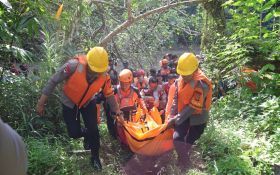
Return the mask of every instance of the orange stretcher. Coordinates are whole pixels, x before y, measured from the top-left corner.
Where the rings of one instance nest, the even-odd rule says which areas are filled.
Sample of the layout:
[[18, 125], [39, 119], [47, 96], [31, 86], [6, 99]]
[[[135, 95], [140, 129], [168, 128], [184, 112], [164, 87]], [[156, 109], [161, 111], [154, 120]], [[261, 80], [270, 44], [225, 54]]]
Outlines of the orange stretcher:
[[132, 117], [132, 121], [126, 121], [123, 126], [117, 126], [117, 131], [122, 143], [124, 143], [128, 145], [132, 152], [143, 155], [149, 156], [153, 156], [160, 155], [172, 149], [173, 149], [173, 129], [166, 129], [167, 124], [162, 124], [160, 115], [157, 109], [153, 108], [143, 119], [142, 111], [138, 108], [136, 115]]

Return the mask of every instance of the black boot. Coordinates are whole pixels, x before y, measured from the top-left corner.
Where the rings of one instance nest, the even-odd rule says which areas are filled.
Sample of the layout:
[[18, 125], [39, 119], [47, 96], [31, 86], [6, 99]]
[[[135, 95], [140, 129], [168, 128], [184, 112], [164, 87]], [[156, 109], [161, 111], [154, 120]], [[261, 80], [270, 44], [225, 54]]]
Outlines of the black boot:
[[91, 164], [93, 168], [97, 171], [101, 171], [102, 169], [101, 160], [100, 162], [99, 156], [92, 156], [91, 159]]
[[102, 169], [101, 160], [100, 162], [99, 153], [99, 149], [91, 149], [91, 164], [93, 168], [97, 171], [101, 171]]
[[177, 166], [182, 170], [180, 171], [185, 171], [190, 168], [191, 164], [190, 157], [190, 152], [192, 145], [187, 143], [186, 145], [184, 142], [178, 142], [178, 141], [174, 143], [175, 149], [178, 155], [178, 157]]

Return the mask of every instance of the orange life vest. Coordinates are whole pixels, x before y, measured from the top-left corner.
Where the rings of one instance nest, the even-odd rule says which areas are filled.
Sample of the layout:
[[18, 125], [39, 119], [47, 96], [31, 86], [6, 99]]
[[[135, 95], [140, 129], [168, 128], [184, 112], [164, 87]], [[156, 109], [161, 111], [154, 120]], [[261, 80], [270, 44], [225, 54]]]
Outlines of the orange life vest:
[[[212, 85], [211, 80], [208, 79], [200, 69], [198, 69], [198, 70], [193, 76], [194, 83], [194, 87], [192, 87], [191, 83], [185, 84], [184, 83], [183, 79], [181, 78], [178, 79], [178, 91], [177, 89], [178, 95], [178, 112], [182, 111], [186, 105], [189, 105], [197, 111], [194, 113], [201, 113], [203, 108], [204, 109], [208, 111], [209, 111], [211, 105], [212, 99]], [[207, 84], [209, 89], [206, 98], [205, 103], [204, 100], [203, 95], [203, 91], [200, 86], [199, 88], [196, 84], [200, 82], [198, 81], [202, 81]]]
[[82, 56], [78, 56], [77, 58], [79, 62], [74, 73], [71, 76], [65, 83], [63, 89], [66, 96], [75, 104], [80, 108], [87, 102], [98, 92], [99, 92], [104, 85], [106, 81], [111, 78], [106, 74], [100, 75], [99, 75], [96, 80], [94, 80], [90, 85], [87, 81], [86, 74], [87, 76], [87, 62], [86, 57], [87, 56], [83, 55]]
[[135, 108], [136, 110], [135, 100], [137, 100], [133, 98], [134, 94], [134, 91], [131, 87], [130, 89], [130, 93], [127, 95], [126, 96], [124, 95], [123, 94], [120, 88], [120, 87], [117, 88], [118, 100], [120, 110], [124, 109], [125, 108]]

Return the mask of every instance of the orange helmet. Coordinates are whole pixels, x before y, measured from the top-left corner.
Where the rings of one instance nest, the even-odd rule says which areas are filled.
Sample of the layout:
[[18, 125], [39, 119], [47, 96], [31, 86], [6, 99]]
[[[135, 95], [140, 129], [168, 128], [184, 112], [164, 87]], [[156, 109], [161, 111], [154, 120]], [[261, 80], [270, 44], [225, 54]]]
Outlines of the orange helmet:
[[169, 61], [167, 59], [163, 59], [162, 61], [162, 65], [164, 65], [168, 64]]
[[128, 69], [124, 69], [119, 73], [119, 77], [118, 77], [120, 82], [129, 83], [127, 82], [132, 82], [133, 78], [133, 76], [132, 72]]

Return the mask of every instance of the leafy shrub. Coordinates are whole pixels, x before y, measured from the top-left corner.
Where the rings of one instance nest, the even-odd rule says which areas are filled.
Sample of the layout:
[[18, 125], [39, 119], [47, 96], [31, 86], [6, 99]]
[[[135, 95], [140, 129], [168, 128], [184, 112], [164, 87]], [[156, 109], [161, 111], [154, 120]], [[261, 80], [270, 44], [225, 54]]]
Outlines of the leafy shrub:
[[[279, 134], [280, 122], [279, 118], [280, 114], [279, 102], [280, 98], [269, 93], [271, 91], [261, 91], [256, 94], [245, 88], [236, 88], [229, 93], [224, 97], [214, 102], [211, 112], [211, 121], [205, 133], [199, 141], [199, 144], [203, 152], [203, 155], [210, 165], [209, 171], [219, 174], [273, 174], [273, 166], [280, 162], [279, 155], [280, 155], [279, 148], [280, 138]], [[238, 169], [236, 168], [234, 162], [237, 162]]]
[[48, 106], [46, 115], [43, 117], [39, 117], [36, 113], [36, 105], [41, 93], [42, 80], [33, 81], [33, 80], [22, 77], [18, 77], [13, 74], [8, 81], [4, 82], [0, 82], [0, 92], [1, 90], [0, 99], [0, 105], [2, 106], [0, 110], [1, 116], [5, 122], [9, 123], [9, 124], [23, 135], [30, 134], [41, 135], [41, 132], [46, 133], [50, 131], [62, 132], [60, 127], [62, 122], [59, 116], [60, 112], [60, 106], [57, 101], [50, 99]]
[[256, 170], [253, 168], [253, 164], [252, 163], [248, 157], [241, 157], [233, 155], [231, 155], [222, 159], [218, 159], [216, 163], [216, 165], [214, 165], [215, 169], [215, 174], [220, 175], [226, 174], [231, 175], [249, 175], [258, 174]]
[[58, 140], [57, 139], [54, 143], [50, 143], [47, 139], [38, 140], [33, 138], [29, 138], [27, 139], [26, 140], [27, 144], [29, 165], [28, 168], [28, 174], [58, 174], [56, 175], [65, 174], [79, 174], [79, 170], [76, 166], [76, 162], [77, 157], [73, 154], [72, 156], [68, 155], [62, 143]]

